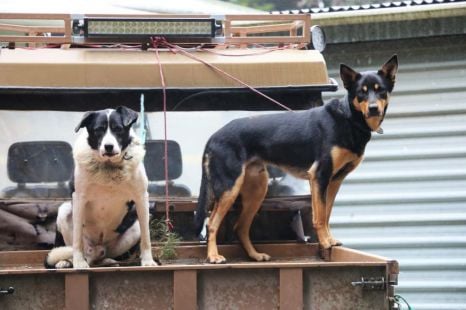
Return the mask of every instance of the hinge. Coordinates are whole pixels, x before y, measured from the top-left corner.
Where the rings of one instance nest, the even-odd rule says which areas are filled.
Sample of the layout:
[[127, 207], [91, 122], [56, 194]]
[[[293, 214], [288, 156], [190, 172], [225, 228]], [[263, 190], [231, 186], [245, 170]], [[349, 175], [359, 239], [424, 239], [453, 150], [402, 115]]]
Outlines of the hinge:
[[15, 290], [14, 287], [9, 287], [5, 289], [4, 288], [0, 288], [0, 295], [8, 295], [13, 294]]
[[385, 278], [383, 277], [361, 277], [360, 281], [351, 282], [351, 285], [355, 287], [360, 287], [365, 290], [384, 290], [386, 286]]

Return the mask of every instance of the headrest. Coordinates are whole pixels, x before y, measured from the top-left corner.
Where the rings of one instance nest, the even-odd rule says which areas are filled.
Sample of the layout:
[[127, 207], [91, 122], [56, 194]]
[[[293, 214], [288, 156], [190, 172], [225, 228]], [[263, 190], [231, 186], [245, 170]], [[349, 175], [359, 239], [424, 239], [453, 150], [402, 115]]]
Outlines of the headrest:
[[268, 164], [267, 169], [269, 176], [269, 178], [275, 179], [276, 178], [284, 177], [285, 176], [285, 172], [279, 168], [278, 168], [274, 166], [269, 165]]
[[17, 183], [61, 182], [68, 181], [72, 174], [74, 165], [72, 155], [72, 148], [69, 143], [62, 141], [34, 141], [32, 142], [19, 142], [11, 145], [8, 151], [8, 157], [7, 164], [8, 176], [11, 181]]
[[[149, 181], [158, 181], [165, 180], [164, 147], [164, 140], [148, 140], [145, 145], [146, 153], [144, 160], [144, 164]], [[180, 147], [177, 141], [169, 140], [167, 141], [168, 151], [168, 179], [171, 180], [176, 179], [182, 175], [182, 156]]]

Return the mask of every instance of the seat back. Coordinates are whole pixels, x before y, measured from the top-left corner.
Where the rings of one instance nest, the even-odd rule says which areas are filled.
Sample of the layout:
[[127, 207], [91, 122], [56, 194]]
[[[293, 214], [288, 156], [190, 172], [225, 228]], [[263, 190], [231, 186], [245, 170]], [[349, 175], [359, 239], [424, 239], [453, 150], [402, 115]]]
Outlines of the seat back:
[[[11, 145], [8, 151], [7, 168], [8, 177], [12, 182], [17, 183], [17, 187], [8, 188], [4, 190], [4, 197], [22, 197], [46, 198], [65, 197], [69, 196], [69, 190], [65, 184], [72, 176], [74, 165], [72, 155], [72, 148], [69, 143], [62, 141], [30, 141], [26, 142], [18, 142]], [[58, 183], [56, 184], [44, 184], [42, 183]]]
[[[161, 181], [165, 180], [165, 145], [164, 140], [148, 140], [145, 144], [146, 154], [144, 159], [144, 163], [149, 181]], [[169, 140], [167, 141], [168, 165], [168, 180], [174, 180], [181, 176], [182, 172], [182, 156], [180, 147], [177, 141]]]
[[[185, 185], [175, 184], [173, 181], [181, 176], [183, 170], [181, 149], [178, 143], [172, 140], [167, 140], [168, 166], [168, 191], [170, 196], [183, 197], [187, 197], [191, 196], [191, 192]], [[145, 142], [146, 153], [144, 163], [147, 175], [150, 182], [163, 181], [165, 180], [165, 140], [149, 140]], [[149, 194], [152, 196], [165, 196], [165, 186], [157, 184], [151, 183], [149, 185]]]
[[285, 172], [279, 168], [269, 165], [267, 165], [267, 169], [269, 176], [270, 181], [268, 186], [267, 197], [289, 196], [293, 194], [293, 189], [289, 186], [281, 183], [282, 179], [282, 178], [286, 176]]

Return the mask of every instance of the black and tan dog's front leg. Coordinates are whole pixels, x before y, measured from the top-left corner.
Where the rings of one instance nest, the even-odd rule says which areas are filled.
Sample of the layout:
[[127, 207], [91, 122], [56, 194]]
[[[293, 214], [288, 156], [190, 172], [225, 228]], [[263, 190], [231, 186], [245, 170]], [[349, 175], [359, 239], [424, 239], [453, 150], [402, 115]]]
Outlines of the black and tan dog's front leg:
[[330, 239], [331, 246], [338, 246], [343, 244], [333, 237], [331, 232], [329, 223], [331, 214], [337, 193], [343, 181], [349, 173], [353, 171], [359, 164], [362, 160], [362, 157], [359, 157], [348, 151], [342, 149], [338, 149], [334, 148], [332, 152], [332, 166], [333, 168], [332, 177], [327, 188], [326, 201], [326, 224], [328, 228]]
[[326, 200], [327, 198], [327, 188], [329, 183], [331, 172], [329, 173], [321, 163], [315, 162], [308, 172], [311, 189], [312, 207], [312, 222], [318, 238], [320, 246], [324, 249], [329, 249], [332, 245], [332, 238], [329, 231], [327, 216], [328, 213]]
[[329, 238], [329, 243], [333, 246], [338, 246], [343, 244], [338, 240], [334, 238], [331, 232], [329, 222], [332, 210], [336, 195], [340, 187], [343, 180], [344, 179], [337, 179], [330, 181], [330, 182], [327, 189], [326, 204], [326, 224], [328, 228]]

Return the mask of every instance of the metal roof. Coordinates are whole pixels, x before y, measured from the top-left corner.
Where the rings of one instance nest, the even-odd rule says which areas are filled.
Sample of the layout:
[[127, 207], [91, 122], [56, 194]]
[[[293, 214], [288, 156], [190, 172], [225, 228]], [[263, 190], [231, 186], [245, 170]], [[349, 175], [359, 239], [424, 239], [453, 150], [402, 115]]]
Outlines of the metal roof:
[[375, 9], [396, 8], [410, 7], [417, 6], [437, 4], [457, 3], [461, 2], [465, 2], [466, 0], [415, 0], [411, 1], [402, 1], [386, 2], [378, 4], [366, 4], [362, 5], [342, 6], [336, 6], [317, 8], [307, 8], [305, 9], [293, 10], [273, 11], [272, 14], [291, 14], [314, 13], [328, 13], [339, 12], [358, 11]]

